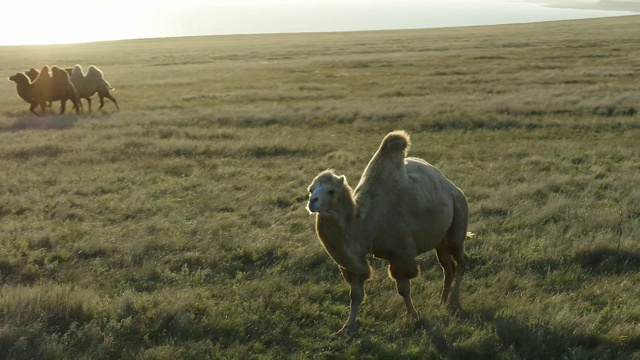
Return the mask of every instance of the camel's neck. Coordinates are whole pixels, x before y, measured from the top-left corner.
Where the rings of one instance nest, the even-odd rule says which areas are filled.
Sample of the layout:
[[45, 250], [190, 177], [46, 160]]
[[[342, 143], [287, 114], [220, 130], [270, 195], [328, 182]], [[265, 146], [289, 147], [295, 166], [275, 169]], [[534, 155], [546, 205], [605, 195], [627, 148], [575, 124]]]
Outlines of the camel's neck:
[[340, 266], [350, 271], [358, 273], [368, 273], [369, 269], [366, 259], [366, 254], [370, 251], [369, 240], [363, 232], [362, 220], [356, 216], [355, 203], [350, 207], [343, 208], [343, 211], [324, 215], [318, 214], [316, 221], [316, 230], [321, 242], [332, 259]]
[[18, 84], [17, 87], [17, 92], [20, 97], [21, 98], [25, 101], [31, 103], [32, 99], [31, 92], [31, 84]]

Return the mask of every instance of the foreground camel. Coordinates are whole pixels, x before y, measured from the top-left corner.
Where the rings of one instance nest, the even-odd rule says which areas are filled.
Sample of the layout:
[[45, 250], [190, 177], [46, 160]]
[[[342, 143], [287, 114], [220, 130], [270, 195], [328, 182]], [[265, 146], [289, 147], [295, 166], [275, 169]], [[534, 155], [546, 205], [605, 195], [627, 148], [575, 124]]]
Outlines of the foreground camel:
[[79, 108], [80, 104], [74, 86], [69, 80], [69, 75], [63, 70], [54, 65], [50, 70], [48, 66], [44, 66], [35, 79], [32, 83], [26, 73], [17, 73], [8, 79], [16, 83], [17, 91], [20, 97], [27, 102], [31, 104], [30, 111], [36, 115], [41, 116], [34, 110], [39, 104], [44, 116], [46, 103], [54, 101], [61, 101], [61, 107], [60, 114], [64, 114], [66, 106], [66, 101], [69, 100], [73, 103], [76, 114], [79, 114]]
[[[435, 248], [438, 259], [444, 273], [444, 284], [440, 303], [458, 304], [459, 288], [467, 263], [464, 247], [468, 223], [468, 206], [464, 193], [442, 174], [438, 169], [421, 159], [406, 157], [410, 144], [409, 135], [403, 131], [396, 131], [388, 134], [367, 166], [355, 190], [349, 186], [344, 176], [338, 176], [331, 170], [324, 171], [316, 177], [308, 188], [310, 195], [307, 207], [308, 211], [316, 214], [316, 232], [327, 253], [336, 263], [350, 287], [351, 306], [348, 320], [338, 333], [356, 330], [356, 317], [365, 295], [364, 282], [372, 276], [366, 254], [389, 261], [389, 275], [396, 281], [397, 291], [403, 298], [409, 315], [418, 319], [418, 314], [413, 305], [410, 293], [410, 279], [415, 278], [419, 272], [416, 256]], [[451, 293], [450, 289], [455, 275], [455, 284]]]
[[[33, 83], [35, 80], [38, 76], [40, 72], [36, 69], [32, 67], [28, 70], [24, 72]], [[52, 102], [50, 101], [48, 101], [46, 105], [46, 106], [50, 107], [52, 106]], [[67, 71], [69, 74], [72, 68], [64, 68], [63, 70]]]

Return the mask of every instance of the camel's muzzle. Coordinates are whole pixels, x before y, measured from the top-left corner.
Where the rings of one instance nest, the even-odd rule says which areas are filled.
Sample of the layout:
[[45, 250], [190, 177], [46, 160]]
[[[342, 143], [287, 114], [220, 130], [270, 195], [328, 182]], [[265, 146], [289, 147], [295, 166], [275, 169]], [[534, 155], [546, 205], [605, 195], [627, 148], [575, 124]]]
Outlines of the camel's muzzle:
[[321, 203], [318, 197], [311, 197], [309, 200], [307, 207], [307, 210], [311, 213], [318, 212], [320, 208], [321, 204]]

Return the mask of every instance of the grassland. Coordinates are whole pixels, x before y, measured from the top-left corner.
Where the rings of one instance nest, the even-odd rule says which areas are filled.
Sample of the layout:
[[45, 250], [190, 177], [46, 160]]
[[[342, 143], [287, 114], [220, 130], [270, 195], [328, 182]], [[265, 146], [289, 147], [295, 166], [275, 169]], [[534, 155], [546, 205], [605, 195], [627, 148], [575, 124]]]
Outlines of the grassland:
[[[45, 64], [99, 66], [114, 87], [122, 112], [107, 103], [103, 111], [83, 115], [33, 117], [8, 80], [0, 88], [0, 358], [13, 359], [607, 359], [640, 359], [640, 188], [638, 182], [640, 171], [640, 16], [618, 18], [488, 27], [354, 33], [204, 37], [126, 41], [57, 46], [3, 47], [0, 73], [6, 75]], [[459, 313], [437, 306], [442, 276], [433, 252], [420, 257], [422, 275], [413, 282], [413, 298], [422, 320], [410, 321], [381, 261], [372, 260], [376, 275], [367, 285], [368, 295], [359, 318], [360, 333], [345, 337], [331, 336], [344, 322], [348, 309], [348, 288], [314, 236], [314, 219], [304, 211], [307, 184], [319, 171], [332, 167], [355, 183], [385, 132], [396, 129], [410, 131], [414, 145], [411, 153], [434, 164], [467, 193], [471, 210], [470, 229], [478, 235], [466, 245], [472, 266], [463, 283]]]

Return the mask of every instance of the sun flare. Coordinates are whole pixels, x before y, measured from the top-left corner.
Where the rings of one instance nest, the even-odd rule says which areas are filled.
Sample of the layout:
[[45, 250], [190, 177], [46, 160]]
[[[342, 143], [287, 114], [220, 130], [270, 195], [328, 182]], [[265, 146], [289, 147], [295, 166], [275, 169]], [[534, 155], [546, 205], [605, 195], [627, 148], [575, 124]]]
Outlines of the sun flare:
[[[87, 3], [73, 0], [60, 5], [45, 1], [30, 1], [13, 5], [8, 5], [8, 10], [0, 14], [0, 44], [9, 45], [62, 44], [147, 37], [153, 36], [158, 33], [157, 22], [158, 17], [143, 6], [134, 2], [115, 1], [108, 3], [95, 3], [88, 6]], [[30, 11], [23, 16], [14, 16], [21, 13], [30, 8], [45, 8], [47, 11]], [[70, 9], [81, 9], [76, 11]]]

